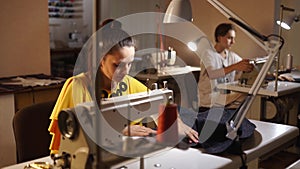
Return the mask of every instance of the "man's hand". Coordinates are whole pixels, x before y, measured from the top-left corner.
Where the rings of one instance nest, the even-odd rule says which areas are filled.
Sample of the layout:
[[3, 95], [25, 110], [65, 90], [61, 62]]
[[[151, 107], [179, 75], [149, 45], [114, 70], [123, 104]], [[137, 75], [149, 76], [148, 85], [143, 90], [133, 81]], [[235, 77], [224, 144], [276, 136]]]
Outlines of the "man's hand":
[[254, 66], [255, 65], [251, 64], [249, 59], [243, 59], [243, 60], [235, 64], [235, 69], [239, 71], [250, 72], [253, 70]]
[[288, 81], [292, 82], [295, 81], [295, 80], [292, 75], [288, 74], [282, 74], [278, 76], [278, 79], [284, 81]]

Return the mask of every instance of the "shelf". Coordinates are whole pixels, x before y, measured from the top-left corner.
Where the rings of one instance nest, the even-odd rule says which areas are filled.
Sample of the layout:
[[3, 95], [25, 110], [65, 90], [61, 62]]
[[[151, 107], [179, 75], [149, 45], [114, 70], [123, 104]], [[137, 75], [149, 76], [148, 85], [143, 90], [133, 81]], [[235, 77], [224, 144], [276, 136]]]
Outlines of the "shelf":
[[48, 0], [48, 12], [49, 18], [61, 18], [65, 19], [72, 18], [82, 18], [83, 12], [83, 7], [82, 0], [67, 0], [63, 1], [57, 0]]

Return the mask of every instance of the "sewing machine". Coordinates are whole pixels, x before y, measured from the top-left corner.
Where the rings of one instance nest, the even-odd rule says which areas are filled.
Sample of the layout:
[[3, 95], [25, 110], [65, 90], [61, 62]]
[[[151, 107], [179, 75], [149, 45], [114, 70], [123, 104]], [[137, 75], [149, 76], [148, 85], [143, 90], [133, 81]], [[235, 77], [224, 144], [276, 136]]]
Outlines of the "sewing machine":
[[[241, 77], [239, 79], [239, 85], [242, 86], [246, 86], [250, 87], [254, 84], [255, 80], [258, 75], [260, 71], [267, 59], [266, 57], [262, 58], [258, 58], [250, 61], [250, 63], [254, 65], [254, 67], [253, 71], [249, 72], [242, 72]], [[262, 86], [266, 86], [267, 85], [267, 81], [265, 79], [262, 84]]]
[[[158, 89], [150, 91], [112, 98], [102, 100], [100, 104], [100, 112], [95, 102], [88, 102], [77, 105], [75, 108], [61, 111], [58, 116], [58, 123], [60, 131], [62, 135], [59, 154], [53, 157], [55, 166], [58, 166], [62, 168], [95, 168], [108, 168], [112, 165], [131, 158], [142, 156], [146, 154], [166, 147], [158, 144], [157, 145], [154, 137], [141, 138], [127, 137], [123, 136], [122, 131], [126, 126], [130, 125], [132, 121], [150, 116], [156, 121], [158, 114], [159, 105], [166, 103], [169, 97], [172, 97], [173, 93], [172, 90], [164, 89]], [[130, 129], [128, 126], [128, 133], [130, 133]]]

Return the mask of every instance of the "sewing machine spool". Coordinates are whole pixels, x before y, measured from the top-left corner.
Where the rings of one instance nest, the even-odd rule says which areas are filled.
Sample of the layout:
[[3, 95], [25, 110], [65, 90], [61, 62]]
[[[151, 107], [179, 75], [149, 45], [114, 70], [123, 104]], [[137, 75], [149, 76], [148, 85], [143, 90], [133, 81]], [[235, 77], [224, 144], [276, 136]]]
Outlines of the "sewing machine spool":
[[286, 71], [290, 72], [292, 70], [293, 66], [293, 56], [290, 54], [289, 53], [286, 57]]
[[158, 121], [157, 138], [156, 136], [157, 142], [168, 145], [175, 145], [177, 144], [179, 139], [178, 137], [178, 133], [177, 114], [177, 104], [171, 103], [170, 102], [165, 105], [163, 104], [159, 106], [159, 116]]

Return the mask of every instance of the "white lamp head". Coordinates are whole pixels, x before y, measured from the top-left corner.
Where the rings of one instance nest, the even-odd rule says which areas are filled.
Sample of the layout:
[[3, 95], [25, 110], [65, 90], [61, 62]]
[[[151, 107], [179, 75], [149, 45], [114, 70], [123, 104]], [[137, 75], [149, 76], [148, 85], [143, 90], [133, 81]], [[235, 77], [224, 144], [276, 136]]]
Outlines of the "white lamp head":
[[[299, 21], [299, 15], [295, 14], [295, 9], [289, 8], [282, 5], [281, 6], [281, 19], [276, 21], [277, 25], [278, 25], [287, 30], [290, 30], [291, 29], [291, 25], [292, 25], [294, 21], [297, 22]], [[288, 14], [283, 17], [282, 18], [284, 10], [285, 11], [288, 11], [293, 13]]]
[[290, 30], [292, 25], [294, 21], [297, 22], [299, 21], [299, 14], [298, 16], [294, 14], [295, 15], [290, 15], [283, 18], [282, 21], [278, 20], [276, 21], [277, 25], [278, 25], [287, 30]]
[[[191, 41], [190, 41], [186, 44], [191, 51], [195, 52], [197, 51], [201, 53], [205, 51], [207, 49], [213, 49], [213, 47], [211, 43], [205, 34], [201, 35], [200, 36], [200, 37], [195, 40]], [[204, 39], [206, 40], [201, 40]]]

